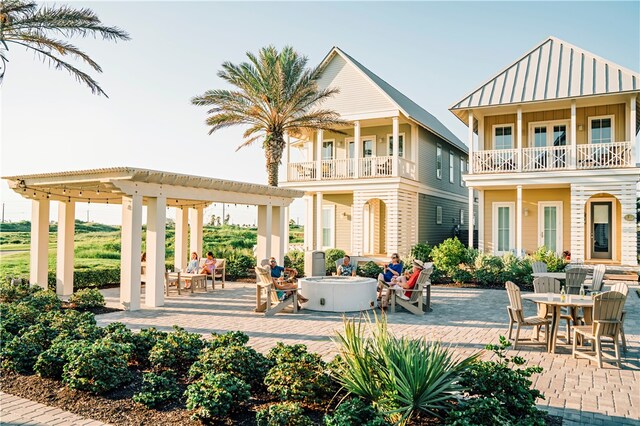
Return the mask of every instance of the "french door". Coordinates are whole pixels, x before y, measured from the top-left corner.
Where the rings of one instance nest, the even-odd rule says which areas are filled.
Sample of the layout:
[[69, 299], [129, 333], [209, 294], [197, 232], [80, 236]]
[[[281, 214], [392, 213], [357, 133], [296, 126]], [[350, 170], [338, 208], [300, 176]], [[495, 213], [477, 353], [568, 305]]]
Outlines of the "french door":
[[538, 246], [545, 246], [547, 249], [559, 254], [562, 252], [563, 244], [562, 233], [562, 202], [540, 202], [538, 209]]

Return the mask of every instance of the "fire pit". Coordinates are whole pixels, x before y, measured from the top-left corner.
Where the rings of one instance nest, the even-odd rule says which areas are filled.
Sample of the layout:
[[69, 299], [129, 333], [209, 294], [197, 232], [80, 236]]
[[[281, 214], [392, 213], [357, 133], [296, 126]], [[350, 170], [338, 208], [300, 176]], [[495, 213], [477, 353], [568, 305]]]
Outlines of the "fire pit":
[[347, 312], [368, 310], [376, 307], [377, 283], [375, 279], [359, 277], [325, 276], [301, 278], [299, 281], [300, 291], [301, 295], [310, 300], [303, 305], [306, 309], [319, 311], [340, 312]]

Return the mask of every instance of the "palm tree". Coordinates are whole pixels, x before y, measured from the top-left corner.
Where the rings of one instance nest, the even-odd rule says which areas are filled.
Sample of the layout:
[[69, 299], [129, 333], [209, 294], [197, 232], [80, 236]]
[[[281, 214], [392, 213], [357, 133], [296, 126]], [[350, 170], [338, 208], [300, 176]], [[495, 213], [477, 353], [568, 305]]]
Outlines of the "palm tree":
[[52, 65], [57, 69], [66, 70], [80, 82], [86, 84], [94, 94], [107, 95], [92, 77], [62, 59], [62, 57], [69, 56], [82, 61], [98, 72], [102, 72], [102, 68], [85, 53], [67, 41], [54, 38], [54, 34], [67, 39], [76, 36], [86, 37], [98, 35], [107, 40], [129, 40], [129, 35], [124, 31], [116, 27], [104, 26], [96, 14], [89, 9], [74, 9], [67, 6], [44, 6], [38, 7], [35, 2], [19, 0], [1, 0], [0, 5], [0, 57], [1, 61], [0, 78], [1, 84], [9, 60], [7, 54], [9, 50], [9, 44], [14, 44], [33, 51], [44, 61]]
[[273, 45], [261, 49], [258, 57], [247, 51], [249, 61], [236, 65], [226, 61], [218, 73], [219, 77], [235, 86], [237, 90], [210, 90], [192, 99], [193, 104], [199, 106], [211, 106], [208, 112], [207, 125], [211, 126], [209, 133], [234, 125], [244, 125], [248, 126], [243, 135], [245, 140], [237, 149], [250, 145], [261, 139], [265, 154], [269, 185], [278, 187], [278, 171], [283, 151], [286, 146], [284, 139], [285, 134], [295, 137], [301, 137], [304, 132], [322, 129], [343, 133], [335, 128], [349, 123], [340, 119], [336, 112], [318, 107], [319, 103], [337, 93], [338, 89], [319, 89], [317, 84], [321, 71], [319, 67], [307, 69], [307, 57], [299, 55], [291, 46], [284, 47], [279, 53]]

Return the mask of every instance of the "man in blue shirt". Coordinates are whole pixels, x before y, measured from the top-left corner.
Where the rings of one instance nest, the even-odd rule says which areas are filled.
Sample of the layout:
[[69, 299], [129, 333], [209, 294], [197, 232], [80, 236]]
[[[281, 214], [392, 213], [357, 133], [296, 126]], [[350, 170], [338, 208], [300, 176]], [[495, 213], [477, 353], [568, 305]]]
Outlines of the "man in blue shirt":
[[378, 300], [380, 300], [382, 295], [382, 290], [386, 287], [381, 283], [385, 283], [387, 284], [391, 283], [393, 279], [399, 277], [402, 273], [403, 269], [403, 265], [401, 262], [398, 254], [394, 253], [391, 257], [391, 263], [384, 266], [383, 273], [379, 274], [378, 279]]
[[274, 257], [270, 257], [269, 264], [271, 271], [271, 277], [277, 279], [281, 277], [283, 273], [287, 275], [286, 282], [294, 282], [298, 271], [292, 268], [287, 268], [277, 265], [277, 261]]

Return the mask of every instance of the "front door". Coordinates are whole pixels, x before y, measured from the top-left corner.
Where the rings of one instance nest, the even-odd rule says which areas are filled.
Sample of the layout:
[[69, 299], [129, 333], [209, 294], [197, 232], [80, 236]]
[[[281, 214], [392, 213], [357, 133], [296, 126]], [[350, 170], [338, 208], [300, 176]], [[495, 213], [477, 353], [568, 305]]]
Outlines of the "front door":
[[538, 246], [545, 246], [547, 249], [559, 254], [561, 253], [563, 244], [562, 239], [562, 202], [539, 202], [538, 221], [539, 237]]
[[591, 232], [591, 259], [612, 259], [612, 202], [591, 202], [591, 222], [590, 226]]

